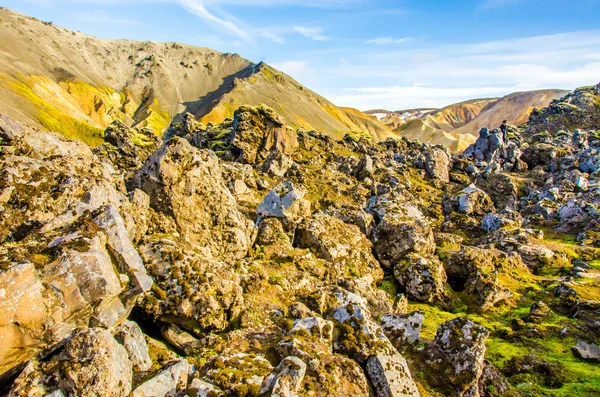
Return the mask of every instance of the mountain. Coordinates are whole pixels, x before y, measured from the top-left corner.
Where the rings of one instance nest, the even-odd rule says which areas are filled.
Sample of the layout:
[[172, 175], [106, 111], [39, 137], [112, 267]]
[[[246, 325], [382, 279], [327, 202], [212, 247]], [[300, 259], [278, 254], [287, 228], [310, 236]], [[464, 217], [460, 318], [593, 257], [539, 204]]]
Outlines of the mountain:
[[353, 109], [340, 108], [301, 85], [288, 76], [263, 63], [256, 65], [236, 54], [220, 53], [214, 50], [175, 43], [142, 42], [129, 40], [104, 40], [55, 26], [51, 23], [22, 15], [5, 8], [0, 8], [0, 111], [19, 120], [81, 140], [93, 146], [100, 144], [103, 129], [114, 119], [121, 120], [129, 126], [150, 127], [158, 134], [164, 132], [172, 120], [183, 112], [190, 111], [204, 121], [220, 122], [226, 117], [231, 117], [236, 107], [243, 104], [256, 105], [264, 103], [278, 110], [293, 126], [319, 130], [337, 138], [349, 131], [358, 130], [368, 132], [377, 140], [394, 135], [387, 127], [372, 118]]
[[394, 111], [380, 110], [382, 109], [366, 111], [366, 113], [376, 118], [383, 123], [389, 128], [393, 130], [397, 128], [401, 125], [409, 121], [417, 118], [421, 118], [427, 114], [433, 112], [438, 109], [426, 108], [420, 108], [416, 109], [411, 109]]
[[[547, 106], [551, 101], [564, 95], [568, 91], [556, 90], [540, 90], [534, 91], [514, 93], [501, 98], [476, 99], [450, 105], [441, 109], [426, 113], [419, 117], [414, 117], [406, 122], [398, 124], [393, 130], [397, 133], [410, 139], [416, 139], [425, 143], [446, 145], [453, 152], [461, 151], [474, 142], [478, 135], [479, 130], [483, 127], [495, 128], [501, 124], [504, 119], [513, 125], [520, 125], [525, 123], [533, 109]], [[388, 116], [382, 119], [383, 122], [394, 119]]]
[[561, 90], [537, 90], [531, 91], [514, 93], [501, 98], [496, 101], [489, 104], [483, 109], [475, 119], [461, 127], [453, 131], [457, 134], [469, 134], [477, 138], [479, 130], [483, 127], [494, 128], [499, 126], [503, 120], [508, 120], [509, 124], [514, 125], [521, 125], [526, 123], [529, 118], [530, 113], [536, 108], [542, 108], [549, 105], [552, 101], [565, 95], [569, 91]]
[[464, 149], [471, 143], [471, 137], [464, 137], [454, 132], [458, 128], [462, 127], [476, 118], [482, 110], [497, 99], [476, 99], [455, 104], [427, 113], [420, 117], [411, 119], [406, 123], [394, 129], [397, 133], [410, 139], [415, 139], [426, 143], [437, 144], [443, 144], [453, 151], [458, 151]]

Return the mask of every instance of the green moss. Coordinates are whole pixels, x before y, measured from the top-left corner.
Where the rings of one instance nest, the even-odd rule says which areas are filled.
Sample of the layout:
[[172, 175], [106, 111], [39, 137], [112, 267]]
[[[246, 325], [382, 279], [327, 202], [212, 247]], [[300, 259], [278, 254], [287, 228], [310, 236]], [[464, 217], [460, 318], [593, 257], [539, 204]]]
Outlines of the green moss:
[[362, 131], [360, 131], [356, 130], [358, 131], [353, 131], [347, 132], [344, 136], [344, 140], [348, 139], [355, 142], [359, 142], [361, 139], [365, 139], [369, 142], [373, 142], [373, 137], [368, 132]]
[[385, 291], [393, 301], [397, 295], [399, 293], [397, 292], [397, 288], [395, 280], [393, 276], [387, 276], [377, 284], [377, 287], [381, 290]]

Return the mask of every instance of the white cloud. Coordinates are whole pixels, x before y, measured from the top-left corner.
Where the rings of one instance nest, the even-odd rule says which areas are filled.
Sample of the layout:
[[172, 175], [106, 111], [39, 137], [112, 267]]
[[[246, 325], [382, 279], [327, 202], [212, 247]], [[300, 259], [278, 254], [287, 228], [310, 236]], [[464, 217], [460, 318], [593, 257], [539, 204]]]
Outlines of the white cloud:
[[187, 11], [199, 17], [222, 27], [232, 34], [237, 36], [246, 41], [250, 41], [250, 35], [230, 19], [227, 19], [219, 17], [207, 9], [202, 0], [177, 0], [179, 4], [183, 6]]
[[281, 44], [285, 43], [285, 41], [283, 37], [267, 29], [260, 29], [258, 33], [260, 37], [267, 39], [275, 43]]
[[401, 44], [405, 43], [411, 39], [408, 37], [399, 38], [387, 37], [377, 37], [377, 38], [370, 40], [367, 41], [367, 44], [386, 45], [392, 45]]
[[385, 51], [372, 47], [367, 50], [344, 55], [346, 62], [331, 67], [327, 72], [329, 80], [334, 75], [338, 79], [354, 85], [355, 89], [333, 92], [332, 99], [339, 105], [356, 107], [360, 109], [380, 108], [397, 109], [402, 108], [443, 106], [475, 97], [498, 96], [518, 91], [553, 88], [573, 89], [579, 86], [596, 83], [600, 78], [600, 30], [477, 43], [436, 46], [413, 49], [409, 48], [392, 51]]
[[308, 65], [306, 62], [293, 60], [291, 61], [286, 61], [278, 63], [274, 63], [272, 66], [277, 69], [295, 78], [297, 78], [307, 71], [308, 71]]
[[294, 31], [308, 38], [318, 41], [328, 41], [332, 39], [327, 36], [323, 35], [323, 29], [317, 27], [295, 26]]
[[120, 17], [115, 17], [110, 15], [104, 10], [90, 10], [92, 11], [81, 12], [75, 13], [71, 15], [79, 21], [88, 24], [100, 24], [118, 26], [136, 26], [147, 25], [135, 19]]

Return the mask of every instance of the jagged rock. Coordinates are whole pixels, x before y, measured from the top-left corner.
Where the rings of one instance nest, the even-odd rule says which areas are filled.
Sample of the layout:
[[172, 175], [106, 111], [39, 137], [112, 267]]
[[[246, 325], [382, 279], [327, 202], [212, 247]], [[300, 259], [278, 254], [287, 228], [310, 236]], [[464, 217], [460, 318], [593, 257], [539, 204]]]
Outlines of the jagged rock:
[[358, 226], [363, 234], [369, 237], [372, 233], [374, 228], [374, 219], [372, 215], [361, 208], [355, 208], [344, 207], [340, 208], [328, 209], [326, 213], [341, 220], [346, 223]]
[[427, 173], [431, 178], [436, 179], [444, 183], [448, 183], [450, 179], [449, 176], [450, 156], [448, 154], [443, 148], [439, 147], [435, 147], [425, 153], [425, 160], [424, 167]]
[[411, 299], [429, 303], [442, 300], [444, 296], [444, 287], [446, 280], [446, 275], [442, 264], [436, 257], [425, 257], [412, 253], [409, 254], [394, 267], [394, 275], [396, 279], [406, 292], [407, 296]]
[[230, 356], [219, 356], [210, 360], [202, 369], [204, 379], [218, 387], [228, 395], [258, 395], [265, 377], [273, 371], [273, 367], [268, 360], [261, 356], [241, 353]]
[[356, 169], [355, 174], [358, 180], [363, 180], [372, 176], [374, 171], [374, 167], [372, 157], [367, 155], [362, 155]]
[[483, 310], [489, 309], [499, 302], [512, 298], [513, 294], [509, 289], [504, 287], [499, 284], [497, 276], [494, 274], [484, 273], [478, 271], [468, 278], [464, 289], [470, 294], [468, 296], [477, 297], [476, 301], [478, 306]]
[[282, 183], [268, 193], [258, 207], [256, 211], [259, 217], [274, 217], [279, 218], [289, 223], [296, 223], [302, 218], [310, 215], [310, 202], [304, 198], [306, 192], [303, 188], [294, 186], [292, 182], [287, 181]]
[[194, 378], [191, 382], [187, 390], [187, 395], [191, 397], [225, 397], [225, 394], [219, 389], [215, 386], [198, 378]]
[[407, 397], [411, 396], [416, 397], [421, 396], [411, 376], [407, 363], [401, 355], [394, 351], [388, 350], [383, 352], [379, 352], [369, 357], [366, 364], [366, 371], [368, 376], [375, 388], [378, 396], [385, 397]]
[[264, 378], [259, 394], [281, 397], [293, 397], [298, 395], [297, 393], [304, 378], [306, 370], [306, 365], [303, 361], [296, 357], [287, 357], [280, 362], [280, 363], [273, 371], [273, 372]]
[[148, 238], [140, 248], [140, 252], [149, 272], [155, 280], [155, 286], [144, 298], [140, 305], [149, 316], [163, 322], [176, 324], [185, 329], [193, 331], [197, 329], [220, 331], [224, 330], [234, 318], [241, 313], [243, 300], [239, 277], [230, 266], [222, 262], [209, 259], [195, 251], [184, 242], [165, 239], [159, 236], [155, 238]]
[[109, 331], [97, 328], [91, 328], [77, 333], [65, 344], [64, 357], [60, 362], [56, 376], [58, 384], [61, 390], [70, 395], [75, 395], [83, 397], [99, 396], [118, 397], [129, 395], [132, 387], [132, 364], [128, 356], [126, 349], [115, 340]]
[[177, 391], [185, 391], [187, 387], [187, 383], [189, 368], [189, 363], [184, 359], [183, 359], [170, 364], [169, 364], [158, 372], [158, 374], [143, 383], [134, 390], [131, 395], [133, 397], [161, 397], [177, 395]]
[[139, 189], [135, 189], [130, 192], [130, 198], [132, 209], [127, 213], [133, 217], [134, 228], [129, 232], [133, 242], [138, 243], [148, 230], [150, 219], [150, 198], [146, 193]]
[[600, 124], [598, 98], [600, 95], [600, 85], [579, 88], [559, 99], [552, 101], [548, 107], [539, 110], [535, 108], [532, 112], [526, 127], [528, 135], [545, 131], [549, 131], [555, 133], [561, 130], [571, 130], [573, 126], [583, 129], [591, 129], [596, 130]]
[[182, 330], [177, 326], [173, 324], [169, 324], [161, 327], [161, 333], [164, 338], [168, 342], [178, 350], [184, 354], [188, 354], [190, 350], [197, 343], [198, 339], [186, 332]]
[[434, 341], [428, 348], [426, 360], [430, 367], [432, 384], [442, 386], [451, 386], [456, 396], [479, 396], [479, 382], [484, 372], [484, 358], [486, 350], [485, 341], [489, 335], [488, 331], [484, 328], [463, 317], [459, 317], [441, 324], [438, 328]]
[[496, 214], [486, 214], [482, 219], [481, 226], [487, 233], [492, 232], [497, 230], [500, 229], [501, 225], [501, 218]]
[[150, 156], [143, 166], [135, 175], [134, 186], [144, 191], [150, 196], [152, 208], [168, 217], [172, 217], [181, 236], [192, 244], [201, 247], [207, 256], [218, 258], [240, 258], [246, 255], [253, 242], [255, 234], [255, 226], [239, 212], [234, 198], [224, 184], [218, 158], [212, 151], [195, 149], [186, 140], [175, 137], [166, 143]]
[[391, 211], [386, 211], [373, 233], [374, 248], [374, 252], [381, 264], [388, 268], [394, 265], [409, 253], [413, 252], [418, 254], [425, 255], [433, 254], [435, 246], [433, 233], [421, 211], [417, 207], [410, 205], [406, 205]]
[[323, 213], [317, 213], [312, 216], [303, 220], [296, 228], [294, 244], [299, 247], [315, 249], [320, 257], [330, 262], [343, 264], [348, 277], [358, 277], [370, 274], [376, 280], [384, 277], [379, 264], [372, 254], [372, 244], [360, 231], [357, 226], [346, 224], [338, 219]]
[[443, 203], [444, 211], [445, 214], [449, 214], [453, 211], [468, 215], [477, 215], [482, 216], [491, 212], [495, 212], [494, 204], [488, 195], [482, 190], [473, 184], [460, 191], [458, 195], [450, 197], [446, 196]]
[[356, 361], [340, 355], [335, 354], [327, 356], [320, 360], [320, 364], [313, 374], [313, 370], [307, 371], [304, 379], [302, 391], [309, 391], [306, 394], [322, 397], [370, 397], [369, 386], [365, 373]]
[[125, 347], [135, 371], [148, 371], [152, 365], [152, 362], [148, 352], [148, 348], [142, 332], [138, 325], [134, 322], [127, 320], [125, 322], [116, 328], [114, 337], [119, 343]]
[[105, 143], [94, 149], [94, 153], [99, 156], [102, 160], [109, 162], [116, 167], [128, 172], [134, 171], [139, 168], [149, 155], [161, 145], [162, 141], [159, 137], [154, 134], [152, 130], [145, 128], [129, 128], [122, 122], [118, 120], [114, 120], [104, 131], [104, 139]]
[[293, 162], [292, 158], [284, 154], [278, 150], [274, 150], [270, 152], [262, 166], [263, 171], [269, 175], [281, 177], [285, 175], [289, 168], [292, 166]]
[[388, 314], [381, 317], [380, 324], [385, 334], [397, 348], [415, 343], [419, 340], [421, 328], [425, 315], [421, 310], [406, 314]]
[[334, 344], [335, 349], [366, 365], [366, 372], [370, 380], [374, 385], [377, 391], [377, 395], [386, 396], [419, 396], [419, 392], [412, 378], [405, 359], [392, 345], [381, 329], [373, 320], [365, 309], [358, 304], [354, 303], [339, 307], [332, 311], [332, 316], [340, 325], [341, 329], [340, 334]]
[[455, 291], [467, 291], [476, 306], [483, 310], [487, 310], [497, 303], [513, 296], [511, 289], [516, 289], [517, 285], [509, 281], [501, 280], [500, 275], [509, 276], [516, 274], [527, 274], [528, 270], [520, 260], [519, 256], [514, 253], [508, 254], [498, 250], [464, 246], [459, 252], [449, 257], [445, 267], [449, 283]]
[[234, 133], [232, 137], [231, 145], [239, 151], [239, 155], [238, 159], [250, 164], [254, 163], [260, 158], [264, 158], [272, 149], [276, 149], [285, 155], [291, 156], [299, 145], [295, 130], [286, 127], [284, 119], [276, 114], [272, 109], [264, 105], [260, 105], [256, 107], [248, 106], [241, 106], [234, 114], [233, 125]]
[[600, 349], [597, 345], [588, 343], [582, 340], [578, 340], [577, 345], [570, 348], [575, 356], [584, 360], [591, 361], [596, 361], [594, 362], [600, 361]]
[[[0, 346], [0, 373], [3, 373], [34, 356], [39, 350], [50, 347], [66, 338], [78, 326], [87, 325], [94, 316], [98, 322], [111, 326], [128, 316], [131, 305], [126, 302], [127, 308], [119, 299], [119, 295], [126, 290], [105, 247], [106, 241], [102, 234], [82, 241], [87, 246], [83, 252], [69, 249], [41, 270], [36, 270], [33, 264], [26, 262], [13, 265], [0, 274], [0, 289], [5, 297], [11, 298], [0, 300], [0, 312], [4, 314], [0, 319], [1, 330], [0, 335], [3, 342]], [[14, 351], [21, 353], [15, 356]]]
[[143, 262], [139, 254], [131, 242], [123, 220], [118, 211], [114, 206], [110, 205], [102, 209], [94, 218], [94, 220], [98, 226], [105, 230], [108, 237], [108, 246], [113, 257], [117, 259], [120, 271], [129, 275], [136, 288], [136, 292], [142, 293], [148, 291], [151, 287], [154, 281], [148, 276]]

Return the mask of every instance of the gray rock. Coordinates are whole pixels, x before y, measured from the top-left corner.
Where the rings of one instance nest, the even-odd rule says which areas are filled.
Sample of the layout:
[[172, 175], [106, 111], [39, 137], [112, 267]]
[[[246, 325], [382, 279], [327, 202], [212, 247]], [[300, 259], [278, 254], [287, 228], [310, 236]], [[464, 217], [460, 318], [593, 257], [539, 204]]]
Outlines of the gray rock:
[[489, 213], [491, 214], [486, 214], [483, 218], [481, 224], [482, 229], [489, 233], [498, 230], [502, 226], [501, 223], [501, 219], [497, 214], [493, 214]]
[[577, 345], [572, 347], [571, 349], [574, 355], [584, 360], [589, 361], [596, 361], [594, 362], [600, 361], [600, 349], [597, 345], [588, 343], [582, 340], [578, 340]]
[[153, 284], [152, 278], [148, 276], [142, 260], [139, 254], [131, 242], [129, 235], [125, 227], [125, 224], [117, 209], [112, 205], [108, 205], [102, 209], [100, 213], [94, 217], [94, 221], [107, 233], [108, 239], [108, 246], [120, 266], [120, 271], [129, 275], [135, 286], [135, 292], [141, 293], [150, 290]]
[[380, 324], [383, 330], [386, 335], [396, 347], [404, 346], [415, 343], [419, 340], [421, 328], [425, 315], [421, 310], [406, 314], [388, 314], [381, 317]]
[[426, 152], [425, 155], [424, 169], [431, 178], [436, 179], [442, 182], [447, 183], [449, 182], [449, 177], [450, 157], [447, 152], [443, 149], [439, 147], [434, 147]]
[[369, 357], [366, 364], [366, 372], [370, 380], [373, 384], [376, 390], [378, 397], [416, 397], [421, 396], [411, 376], [406, 360], [398, 352], [391, 350], [386, 350], [375, 354]]
[[304, 378], [306, 371], [306, 365], [303, 361], [296, 357], [287, 357], [280, 362], [280, 363], [273, 371], [273, 372], [264, 378], [259, 394], [280, 397], [294, 397], [298, 395], [297, 393]]
[[126, 349], [116, 341], [108, 330], [92, 328], [77, 333], [66, 343], [64, 352], [65, 356], [57, 376], [60, 389], [71, 395], [86, 397], [98, 396], [117, 397], [127, 396], [131, 392], [133, 371]]
[[444, 287], [447, 278], [442, 263], [435, 257], [424, 257], [414, 253], [409, 254], [394, 267], [394, 276], [401, 286], [402, 285], [409, 299], [430, 303], [443, 300], [444, 296]]
[[189, 363], [184, 359], [168, 364], [167, 366], [159, 371], [157, 375], [148, 380], [136, 388], [132, 393], [132, 397], [161, 397], [177, 395], [177, 391], [185, 391], [187, 388], [187, 383], [189, 368]]
[[127, 320], [115, 330], [115, 339], [124, 346], [128, 353], [130, 359], [133, 365], [134, 370], [139, 371], [148, 371], [152, 365], [152, 361], [149, 355], [147, 345], [143, 334], [138, 325], [134, 322]]
[[287, 181], [282, 183], [269, 192], [257, 208], [256, 212], [259, 217], [276, 217], [292, 223], [299, 221], [303, 217], [310, 215], [310, 202], [304, 198], [306, 192], [303, 188], [294, 186], [293, 182]]
[[463, 317], [459, 317], [444, 323], [439, 326], [433, 343], [428, 347], [427, 360], [433, 364], [432, 371], [436, 372], [432, 376], [441, 376], [454, 387], [456, 396], [474, 397], [479, 396], [479, 382], [484, 370], [484, 358], [486, 350], [485, 340], [489, 336], [489, 332], [484, 328]]

